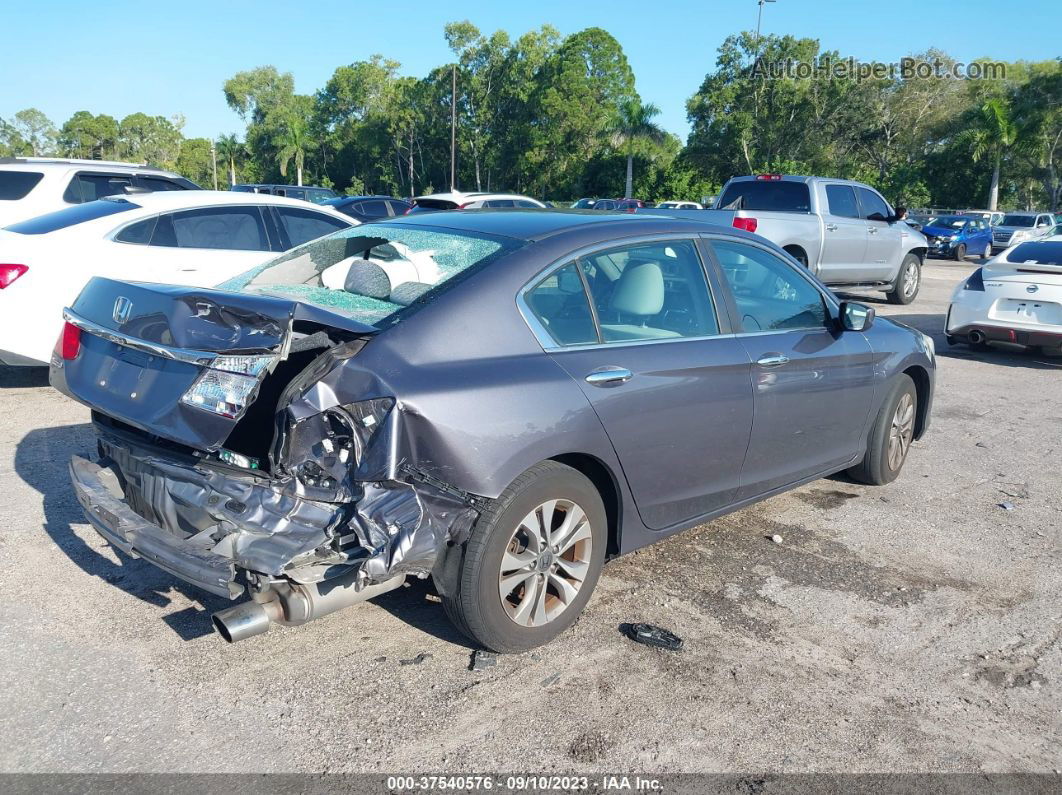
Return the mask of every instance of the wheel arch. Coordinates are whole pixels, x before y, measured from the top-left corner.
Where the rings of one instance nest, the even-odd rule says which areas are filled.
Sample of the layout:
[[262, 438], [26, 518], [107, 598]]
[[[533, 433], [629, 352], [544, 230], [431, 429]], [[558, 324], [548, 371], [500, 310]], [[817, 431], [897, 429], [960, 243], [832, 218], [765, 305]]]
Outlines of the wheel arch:
[[622, 495], [616, 475], [606, 463], [594, 456], [583, 453], [567, 453], [554, 456], [549, 459], [573, 468], [588, 478], [597, 490], [605, 507], [608, 529], [608, 539], [606, 549], [606, 560], [619, 556], [622, 519]]
[[810, 267], [810, 261], [808, 253], [802, 245], [791, 243], [782, 247], [783, 251], [789, 254], [795, 259], [806, 267]]
[[917, 408], [914, 438], [920, 440], [926, 431], [929, 408], [929, 399], [931, 392], [931, 384], [930, 377], [926, 369], [919, 365], [911, 365], [902, 372], [909, 376], [915, 384], [917, 400]]

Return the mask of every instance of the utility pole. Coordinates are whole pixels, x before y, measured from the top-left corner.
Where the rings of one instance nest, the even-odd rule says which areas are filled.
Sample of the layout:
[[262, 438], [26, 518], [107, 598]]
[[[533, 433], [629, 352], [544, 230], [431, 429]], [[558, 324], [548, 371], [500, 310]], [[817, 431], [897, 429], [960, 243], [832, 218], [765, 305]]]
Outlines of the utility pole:
[[213, 188], [216, 192], [218, 189], [217, 168], [216, 149], [215, 142], [211, 142], [210, 150], [212, 161]]
[[452, 67], [452, 89], [451, 122], [451, 191], [456, 191], [456, 85], [456, 63]]

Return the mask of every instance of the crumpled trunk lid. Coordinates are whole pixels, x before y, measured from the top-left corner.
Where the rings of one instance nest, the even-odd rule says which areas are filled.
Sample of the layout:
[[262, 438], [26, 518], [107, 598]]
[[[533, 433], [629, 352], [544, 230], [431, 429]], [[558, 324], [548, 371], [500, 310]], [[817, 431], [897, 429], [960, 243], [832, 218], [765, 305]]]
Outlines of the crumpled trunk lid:
[[[122, 282], [98, 277], [90, 281], [67, 313], [68, 321], [82, 329], [80, 352], [70, 361], [54, 355], [49, 379], [55, 388], [104, 414], [159, 437], [205, 451], [218, 451], [243, 415], [225, 416], [181, 400], [203, 373], [212, 370], [218, 355], [237, 356], [273, 355], [278, 362], [287, 356], [294, 321], [303, 320], [358, 333], [373, 332], [374, 328], [329, 311], [286, 298], [165, 285]], [[247, 407], [257, 398], [257, 387], [248, 400]]]

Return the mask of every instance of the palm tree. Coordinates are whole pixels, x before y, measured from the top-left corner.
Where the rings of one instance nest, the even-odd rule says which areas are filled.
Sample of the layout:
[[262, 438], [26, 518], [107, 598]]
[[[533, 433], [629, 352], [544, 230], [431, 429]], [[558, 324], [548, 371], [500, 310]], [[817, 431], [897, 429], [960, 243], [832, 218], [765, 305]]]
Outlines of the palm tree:
[[1012, 115], [1010, 104], [1005, 99], [996, 97], [988, 100], [981, 107], [981, 116], [976, 126], [964, 131], [959, 138], [972, 145], [972, 157], [975, 162], [990, 157], [993, 166], [988, 205], [988, 209], [992, 211], [997, 210], [1001, 165], [1003, 160], [1008, 153], [1017, 147], [1021, 134], [1020, 127]]
[[277, 157], [281, 175], [286, 177], [288, 164], [293, 159], [297, 175], [297, 185], [301, 186], [306, 153], [311, 144], [308, 135], [308, 124], [305, 118], [294, 111], [287, 114], [285, 126], [278, 140], [280, 147]]
[[651, 120], [661, 112], [653, 103], [642, 103], [636, 98], [631, 98], [620, 105], [617, 123], [613, 132], [613, 141], [617, 148], [626, 148], [627, 159], [625, 197], [631, 198], [633, 190], [633, 161], [635, 145], [640, 141], [660, 143], [666, 139], [666, 132]]
[[217, 154], [222, 160], [228, 164], [230, 186], [236, 184], [236, 160], [242, 158], [246, 150], [235, 134], [221, 135], [217, 140], [215, 145]]

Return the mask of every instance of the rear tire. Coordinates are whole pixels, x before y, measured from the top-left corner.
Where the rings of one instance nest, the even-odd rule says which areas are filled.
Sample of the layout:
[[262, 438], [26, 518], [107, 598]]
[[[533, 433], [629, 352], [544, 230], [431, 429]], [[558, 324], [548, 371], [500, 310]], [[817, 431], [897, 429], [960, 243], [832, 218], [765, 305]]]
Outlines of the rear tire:
[[961, 243], [956, 246], [954, 253], [954, 257], [957, 261], [961, 262], [965, 260], [967, 254], [967, 250], [966, 245]]
[[915, 254], [908, 253], [904, 258], [892, 290], [886, 294], [889, 303], [901, 305], [907, 305], [913, 302], [919, 292], [921, 280], [921, 262]]
[[900, 373], [879, 412], [871, 429], [863, 461], [847, 471], [854, 480], [871, 485], [885, 485], [896, 479], [902, 469], [913, 439], [918, 409], [917, 391], [912, 378]]
[[575, 469], [553, 461], [539, 463], [516, 479], [478, 518], [464, 547], [461, 568], [455, 592], [442, 600], [446, 613], [460, 631], [484, 647], [500, 653], [517, 653], [548, 643], [573, 624], [589, 600], [603, 566], [607, 536], [606, 512], [600, 495], [592, 482]]

